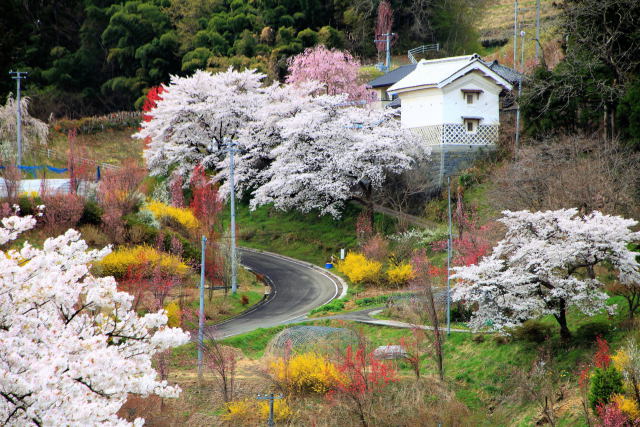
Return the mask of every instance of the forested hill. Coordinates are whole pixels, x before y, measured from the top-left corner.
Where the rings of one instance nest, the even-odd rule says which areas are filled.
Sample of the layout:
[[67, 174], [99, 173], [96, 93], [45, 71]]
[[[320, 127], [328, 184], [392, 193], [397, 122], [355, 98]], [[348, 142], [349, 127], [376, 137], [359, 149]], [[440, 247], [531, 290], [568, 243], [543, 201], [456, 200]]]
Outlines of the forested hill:
[[[49, 114], [75, 116], [130, 109], [138, 105], [148, 88], [167, 81], [170, 74], [188, 74], [199, 68], [224, 69], [230, 65], [255, 67], [268, 74], [270, 79], [282, 79], [286, 71], [286, 59], [315, 44], [347, 49], [366, 62], [375, 62], [377, 52], [373, 41], [377, 9], [379, 0], [56, 0], [1, 0], [0, 5], [0, 77], [0, 95], [3, 99], [15, 87], [7, 72], [16, 68], [29, 71], [26, 92], [34, 98], [34, 113], [42, 117]], [[399, 37], [394, 46], [396, 53], [427, 42], [441, 42], [449, 54], [474, 51], [477, 47], [477, 38], [470, 20], [477, 15], [478, 0], [393, 0], [394, 30]]]

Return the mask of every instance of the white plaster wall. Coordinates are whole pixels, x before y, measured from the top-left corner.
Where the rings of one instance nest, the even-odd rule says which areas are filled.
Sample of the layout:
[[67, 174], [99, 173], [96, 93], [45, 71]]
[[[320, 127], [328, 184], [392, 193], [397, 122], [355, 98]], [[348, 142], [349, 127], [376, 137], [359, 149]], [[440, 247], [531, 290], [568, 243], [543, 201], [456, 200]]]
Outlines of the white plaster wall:
[[[461, 77], [443, 88], [443, 101], [446, 106], [443, 110], [443, 123], [448, 124], [456, 124], [463, 123], [463, 116], [483, 117], [479, 125], [484, 125], [499, 124], [499, 95], [501, 91], [501, 87], [488, 78], [477, 72], [472, 72]], [[474, 104], [467, 104], [466, 100], [462, 93], [461, 89], [478, 89], [483, 90], [478, 99], [474, 99]]]
[[403, 128], [411, 128], [424, 126], [437, 125], [443, 123], [443, 94], [441, 89], [434, 88], [424, 89], [415, 91], [400, 93], [399, 96], [401, 100], [401, 124]]

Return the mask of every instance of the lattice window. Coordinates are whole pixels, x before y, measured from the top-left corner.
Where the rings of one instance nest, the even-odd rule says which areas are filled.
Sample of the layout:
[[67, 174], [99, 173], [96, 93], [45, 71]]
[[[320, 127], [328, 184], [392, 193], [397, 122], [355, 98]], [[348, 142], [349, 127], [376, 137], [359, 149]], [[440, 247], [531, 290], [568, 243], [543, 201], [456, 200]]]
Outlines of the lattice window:
[[444, 133], [442, 143], [447, 144], [480, 145], [487, 145], [496, 144], [498, 137], [498, 125], [478, 125], [473, 133], [468, 132], [464, 124], [448, 124], [444, 126]]
[[410, 129], [419, 135], [423, 138], [427, 145], [438, 145], [442, 143], [443, 125], [433, 125], [431, 126], [426, 126], [414, 128]]
[[445, 125], [436, 125], [412, 128], [411, 130], [422, 136], [427, 145], [449, 144], [472, 145], [492, 145], [496, 143], [498, 139], [499, 125], [478, 125], [476, 129], [472, 134], [468, 132], [464, 124], [447, 124]]

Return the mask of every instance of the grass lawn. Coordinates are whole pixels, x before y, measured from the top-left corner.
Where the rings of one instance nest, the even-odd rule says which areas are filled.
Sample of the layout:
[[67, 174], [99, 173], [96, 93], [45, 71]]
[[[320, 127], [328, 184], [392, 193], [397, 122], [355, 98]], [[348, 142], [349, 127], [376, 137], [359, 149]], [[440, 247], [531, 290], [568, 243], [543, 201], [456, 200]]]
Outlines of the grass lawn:
[[[142, 160], [142, 142], [130, 136], [137, 131], [134, 127], [121, 130], [109, 130], [92, 134], [79, 134], [76, 138], [76, 146], [86, 148], [86, 154], [79, 154], [99, 163], [107, 163], [119, 166], [124, 159]], [[37, 146], [32, 150], [24, 153], [24, 164], [31, 165], [48, 165], [61, 168], [67, 167], [67, 155], [69, 148], [68, 140], [66, 135], [51, 129], [47, 146]], [[66, 178], [69, 174], [59, 174], [48, 172], [46, 178]], [[51, 154], [48, 158], [46, 149], [51, 150]], [[37, 177], [42, 178], [42, 172]]]
[[[205, 288], [205, 309], [206, 325], [213, 325], [224, 320], [242, 313], [263, 299], [265, 288], [262, 282], [259, 281], [254, 274], [241, 267], [238, 271], [238, 292], [234, 295], [230, 291], [225, 294], [225, 290], [216, 290], [210, 291]], [[185, 303], [193, 312], [197, 313], [199, 309], [199, 276], [193, 275], [192, 280], [193, 285], [183, 290], [186, 299]], [[243, 304], [243, 297], [247, 297], [246, 298]]]
[[[351, 249], [358, 245], [355, 230], [356, 219], [360, 212], [360, 208], [352, 204], [347, 205], [340, 219], [334, 219], [329, 216], [320, 216], [315, 212], [304, 214], [296, 212], [282, 212], [270, 206], [262, 206], [253, 211], [249, 209], [248, 203], [237, 203], [236, 208], [236, 223], [238, 227], [238, 236], [240, 244], [248, 247], [271, 251], [323, 266], [334, 255], [338, 260], [340, 248]], [[375, 228], [383, 232], [389, 231], [394, 224], [394, 220], [379, 214], [375, 214]], [[230, 222], [228, 208], [223, 211], [222, 216], [226, 228]]]

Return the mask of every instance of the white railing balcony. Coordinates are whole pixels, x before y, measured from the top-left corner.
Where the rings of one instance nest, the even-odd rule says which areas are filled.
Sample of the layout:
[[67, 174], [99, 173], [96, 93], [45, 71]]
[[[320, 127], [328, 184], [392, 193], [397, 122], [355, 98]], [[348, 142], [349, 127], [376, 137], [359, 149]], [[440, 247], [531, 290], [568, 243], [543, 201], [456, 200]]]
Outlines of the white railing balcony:
[[474, 132], [468, 132], [464, 124], [445, 124], [443, 125], [434, 125], [411, 128], [412, 131], [420, 135], [424, 140], [427, 145], [440, 145], [444, 144], [459, 145], [493, 145], [497, 143], [499, 134], [499, 125], [495, 124], [489, 125], [479, 125]]

